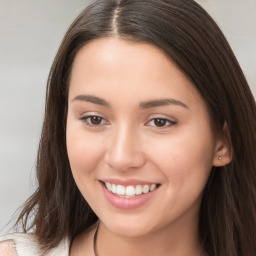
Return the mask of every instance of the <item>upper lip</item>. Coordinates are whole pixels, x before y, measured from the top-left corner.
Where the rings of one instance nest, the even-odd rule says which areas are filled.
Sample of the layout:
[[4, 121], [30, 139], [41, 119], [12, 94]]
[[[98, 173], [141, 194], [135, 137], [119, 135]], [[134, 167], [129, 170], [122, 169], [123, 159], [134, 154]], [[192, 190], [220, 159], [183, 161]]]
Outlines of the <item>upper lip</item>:
[[144, 185], [159, 184], [155, 182], [154, 182], [138, 180], [139, 179], [129, 179], [123, 180], [111, 178], [106, 178], [108, 179], [101, 179], [100, 181], [107, 183], [106, 182], [113, 184], [126, 186], [131, 185], [135, 186], [138, 185]]

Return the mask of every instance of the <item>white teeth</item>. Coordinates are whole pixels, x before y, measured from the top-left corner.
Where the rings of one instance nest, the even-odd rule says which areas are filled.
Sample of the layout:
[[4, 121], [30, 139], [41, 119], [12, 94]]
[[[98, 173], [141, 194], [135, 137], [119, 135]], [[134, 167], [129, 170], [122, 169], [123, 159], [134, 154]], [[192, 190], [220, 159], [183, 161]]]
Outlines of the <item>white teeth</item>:
[[127, 186], [125, 192], [126, 195], [129, 196], [134, 196], [135, 194], [135, 190], [134, 186]]
[[119, 196], [127, 198], [132, 197], [139, 195], [148, 193], [152, 191], [157, 188], [156, 184], [146, 185], [138, 185], [134, 186], [130, 185], [125, 187], [126, 186], [120, 185], [112, 184], [108, 182], [105, 182], [105, 185], [108, 190], [113, 193]]
[[112, 185], [110, 183], [106, 182], [105, 184], [108, 190], [111, 191], [112, 187]]
[[136, 195], [138, 195], [142, 194], [142, 186], [141, 185], [137, 185], [135, 191]]
[[116, 194], [117, 192], [117, 188], [115, 184], [112, 184], [110, 192], [111, 190], [112, 192], [112, 193]]
[[125, 195], [125, 187], [121, 185], [117, 185], [116, 191], [116, 195], [117, 194], [122, 196]]
[[144, 185], [142, 190], [144, 194], [145, 193], [148, 193], [149, 191], [149, 185]]
[[150, 191], [152, 191], [156, 188], [156, 184], [152, 184], [150, 187]]

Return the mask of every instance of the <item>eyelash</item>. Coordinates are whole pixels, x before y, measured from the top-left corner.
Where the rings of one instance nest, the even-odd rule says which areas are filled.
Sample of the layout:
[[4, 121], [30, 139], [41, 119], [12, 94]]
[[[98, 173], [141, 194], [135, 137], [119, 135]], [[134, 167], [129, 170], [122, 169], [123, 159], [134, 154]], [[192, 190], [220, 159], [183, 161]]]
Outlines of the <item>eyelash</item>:
[[[146, 123], [146, 125], [151, 124], [149, 123], [154, 122], [154, 125], [151, 125], [152, 127], [161, 129], [168, 128], [177, 124], [177, 122], [175, 121], [170, 120], [166, 118], [156, 117], [157, 118], [152, 118], [151, 120]], [[163, 126], [160, 126], [156, 125], [155, 121], [156, 122], [160, 122], [158, 123], [162, 125], [163, 123]]]
[[[92, 127], [99, 128], [101, 126], [106, 124], [107, 122], [103, 117], [96, 115], [87, 115], [89, 116], [84, 116], [79, 119], [81, 120], [87, 125]], [[93, 118], [97, 118], [100, 119], [100, 124], [93, 124], [92, 121]], [[104, 119], [104, 123], [103, 124], [101, 123]]]
[[[166, 118], [157, 117], [149, 120], [145, 125], [148, 126], [152, 126], [152, 127], [161, 129], [168, 128], [177, 124], [177, 121], [173, 121]], [[84, 116], [80, 118], [85, 124], [92, 127], [99, 128], [103, 125], [104, 125], [108, 124], [108, 120], [107, 122], [103, 117], [96, 115], [87, 115], [89, 116]], [[95, 124], [93, 124], [92, 121], [93, 118], [100, 122], [101, 123]], [[159, 127], [155, 122], [157, 122], [159, 122], [157, 123], [161, 125]], [[152, 121], [153, 123], [154, 121], [154, 125], [150, 124]], [[103, 120], [103, 124], [102, 122]]]

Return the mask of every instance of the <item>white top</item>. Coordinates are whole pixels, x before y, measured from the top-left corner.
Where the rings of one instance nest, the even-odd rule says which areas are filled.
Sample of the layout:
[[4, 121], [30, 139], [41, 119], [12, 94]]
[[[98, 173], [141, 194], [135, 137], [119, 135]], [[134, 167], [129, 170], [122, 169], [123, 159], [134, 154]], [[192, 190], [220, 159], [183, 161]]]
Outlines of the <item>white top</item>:
[[[42, 252], [41, 254], [39, 248], [37, 241], [36, 243], [35, 235], [30, 233], [15, 233], [6, 235], [0, 237], [0, 256], [42, 256]], [[43, 255], [45, 256], [68, 256], [69, 254], [69, 249], [70, 243], [68, 239], [64, 239], [59, 245], [59, 246], [51, 250], [46, 254]]]

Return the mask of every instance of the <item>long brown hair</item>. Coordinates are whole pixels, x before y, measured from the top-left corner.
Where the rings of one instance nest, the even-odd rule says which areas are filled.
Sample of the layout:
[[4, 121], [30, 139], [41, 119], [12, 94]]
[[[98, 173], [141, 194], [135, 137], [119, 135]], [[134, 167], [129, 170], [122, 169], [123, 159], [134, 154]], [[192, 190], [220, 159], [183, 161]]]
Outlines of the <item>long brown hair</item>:
[[25, 231], [34, 230], [39, 242], [43, 249], [47, 249], [57, 246], [64, 237], [72, 238], [90, 226], [97, 221], [97, 217], [79, 191], [72, 176], [66, 149], [66, 129], [67, 101], [69, 78], [74, 58], [81, 47], [90, 41], [100, 37], [115, 36], [127, 40], [148, 42], [160, 48], [174, 61], [187, 77], [191, 80], [206, 102], [216, 129], [221, 133], [225, 124], [229, 130], [229, 136], [233, 159], [231, 163], [224, 167], [213, 168], [208, 182], [205, 189], [200, 211], [200, 237], [203, 246], [208, 255], [229, 256], [254, 255], [256, 250], [256, 159], [255, 155], [256, 141], [256, 104], [242, 71], [228, 43], [219, 28], [209, 15], [193, 0], [97, 0], [84, 10], [70, 27], [65, 36], [52, 66], [48, 80], [45, 115], [37, 161], [37, 170], [38, 188], [25, 204], [17, 222], [21, 222]]

